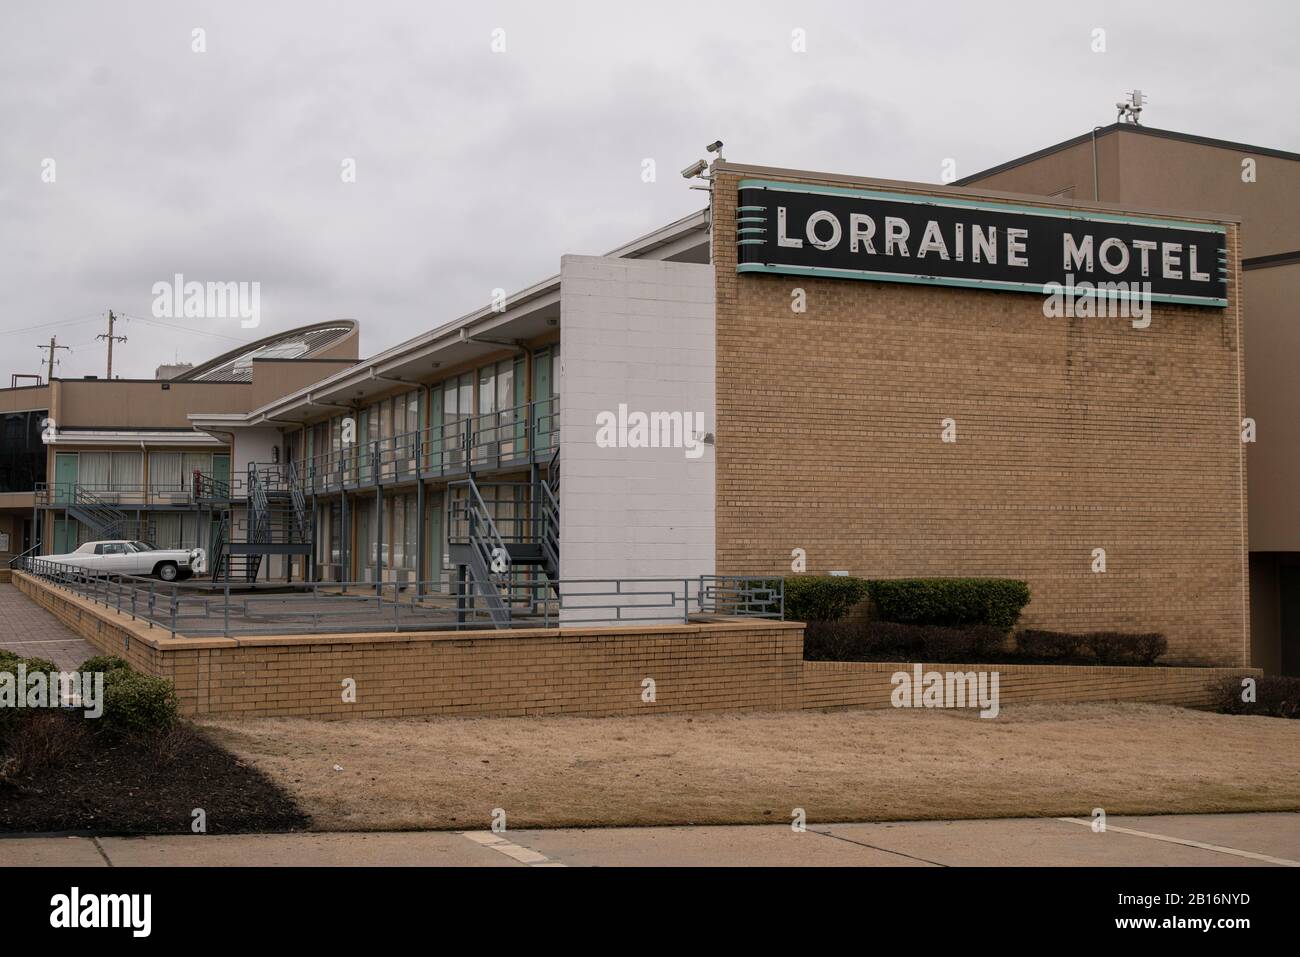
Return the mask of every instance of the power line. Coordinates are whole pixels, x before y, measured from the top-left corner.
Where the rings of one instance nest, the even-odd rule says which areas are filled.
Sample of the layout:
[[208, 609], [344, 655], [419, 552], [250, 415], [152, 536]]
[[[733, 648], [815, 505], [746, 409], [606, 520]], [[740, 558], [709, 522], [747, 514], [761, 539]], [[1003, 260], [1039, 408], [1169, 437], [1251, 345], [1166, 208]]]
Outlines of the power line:
[[102, 319], [102, 312], [80, 318], [40, 323], [20, 328], [0, 330], [0, 334], [4, 335], [21, 333], [59, 326], [68, 325]]
[[190, 327], [183, 327], [125, 313], [121, 313], [120, 317], [132, 321], [138, 321], [155, 327], [184, 333], [187, 335], [194, 334], [238, 342], [247, 342], [247, 339], [201, 330]]

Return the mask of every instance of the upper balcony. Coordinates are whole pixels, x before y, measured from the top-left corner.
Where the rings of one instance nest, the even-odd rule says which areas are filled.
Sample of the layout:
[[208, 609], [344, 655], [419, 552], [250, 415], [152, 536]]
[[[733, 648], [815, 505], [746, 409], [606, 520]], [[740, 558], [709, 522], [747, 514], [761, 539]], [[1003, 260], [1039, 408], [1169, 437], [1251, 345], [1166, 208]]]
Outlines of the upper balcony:
[[413, 432], [344, 444], [295, 463], [297, 475], [306, 493], [321, 494], [437, 478], [457, 478], [468, 474], [503, 473], [550, 461], [559, 447], [559, 422], [558, 399], [552, 398], [475, 416], [453, 417]]

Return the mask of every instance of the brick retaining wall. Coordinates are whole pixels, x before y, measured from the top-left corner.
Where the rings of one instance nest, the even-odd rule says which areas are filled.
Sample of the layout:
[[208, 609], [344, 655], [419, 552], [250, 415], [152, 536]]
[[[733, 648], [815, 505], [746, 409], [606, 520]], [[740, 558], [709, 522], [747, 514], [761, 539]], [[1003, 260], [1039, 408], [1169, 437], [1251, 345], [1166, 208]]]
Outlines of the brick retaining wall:
[[[911, 663], [807, 662], [802, 659], [803, 624], [753, 620], [713, 620], [684, 625], [496, 631], [263, 636], [238, 638], [170, 638], [169, 633], [21, 573], [13, 581], [24, 593], [106, 654], [121, 655], [140, 671], [168, 678], [175, 685], [183, 713], [254, 716], [381, 717], [438, 715], [499, 716], [562, 714], [593, 716], [693, 711], [810, 709], [834, 707], [888, 707], [893, 673], [912, 669]], [[1001, 702], [1050, 701], [1143, 701], [1203, 708], [1211, 703], [1210, 690], [1225, 674], [1260, 673], [1257, 669], [1012, 665], [936, 665], [925, 670], [998, 670]], [[356, 680], [356, 703], [343, 702], [343, 680]], [[656, 701], [642, 701], [642, 681], [654, 678]]]
[[[1213, 688], [1226, 676], [1263, 673], [1258, 669], [1234, 668], [1000, 664], [990, 665], [923, 663], [923, 672], [998, 672], [1000, 705], [1019, 702], [1055, 702], [1118, 701], [1158, 703], [1189, 707], [1208, 707], [1213, 704]], [[913, 662], [846, 662], [804, 661], [800, 700], [804, 708], [844, 707], [890, 708], [891, 676], [900, 671], [913, 673]]]

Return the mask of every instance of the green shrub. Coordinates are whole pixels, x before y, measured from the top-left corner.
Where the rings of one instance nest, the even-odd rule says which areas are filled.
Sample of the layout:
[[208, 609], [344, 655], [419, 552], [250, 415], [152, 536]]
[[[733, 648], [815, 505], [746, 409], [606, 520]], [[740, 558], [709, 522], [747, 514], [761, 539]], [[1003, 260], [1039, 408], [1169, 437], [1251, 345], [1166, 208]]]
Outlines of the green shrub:
[[858, 660], [863, 648], [863, 630], [861, 625], [847, 622], [814, 620], [806, 623], [804, 635], [804, 659], [815, 661], [845, 661]]
[[864, 646], [868, 658], [876, 660], [905, 660], [922, 655], [926, 629], [920, 626], [873, 620], [866, 623], [864, 629]]
[[102, 655], [89, 658], [79, 666], [78, 671], [89, 673], [101, 672], [106, 675], [114, 670], [130, 670], [130, 665], [126, 660], [117, 656]]
[[[58, 667], [48, 660], [37, 658], [26, 658], [10, 653], [0, 659], [0, 671], [14, 674], [15, 694], [26, 697], [27, 688], [17, 686], [18, 665], [25, 665], [27, 673], [58, 671]], [[26, 728], [30, 718], [35, 712], [31, 708], [21, 707], [0, 707], [0, 742], [10, 737], [20, 728]]]
[[1005, 641], [1005, 631], [984, 624], [961, 628], [932, 626], [922, 629], [922, 644], [925, 657], [929, 662], [960, 663], [975, 661], [995, 654]]
[[104, 712], [101, 721], [104, 727], [115, 732], [130, 732], [154, 734], [169, 730], [177, 721], [179, 705], [172, 684], [164, 679], [121, 668], [108, 671], [104, 680]]
[[925, 626], [871, 620], [864, 622], [809, 622], [805, 630], [804, 657], [808, 660], [968, 662], [997, 656], [1005, 642], [1005, 634], [999, 629], [981, 625], [956, 628]]
[[810, 575], [785, 578], [785, 619], [789, 621], [836, 621], [844, 617], [852, 607], [867, 598], [867, 584], [863, 579], [844, 576], [815, 576]]
[[1149, 665], [1167, 651], [1167, 640], [1161, 635], [1154, 633], [1143, 633], [1095, 632], [1083, 636], [1083, 644], [1099, 664], [1136, 664]]
[[20, 663], [25, 664], [27, 673], [41, 672], [45, 673], [61, 671], [60, 667], [49, 660], [35, 657], [25, 658], [16, 656], [0, 661], [0, 670], [17, 673], [17, 668]]
[[1030, 597], [1028, 585], [1022, 581], [1007, 579], [914, 579], [872, 580], [867, 583], [869, 594], [882, 620], [902, 623], [943, 626], [986, 625], [1007, 632], [1014, 626]]
[[1025, 658], [1050, 661], [1077, 658], [1080, 654], [1085, 635], [1037, 629], [1026, 629], [1017, 633], [1015, 637], [1017, 653]]
[[1295, 719], [1300, 718], [1300, 677], [1266, 676], [1254, 677], [1256, 701], [1252, 702], [1243, 701], [1243, 679], [1249, 676], [1236, 676], [1223, 679], [1217, 690], [1217, 710], [1222, 713], [1278, 717]]

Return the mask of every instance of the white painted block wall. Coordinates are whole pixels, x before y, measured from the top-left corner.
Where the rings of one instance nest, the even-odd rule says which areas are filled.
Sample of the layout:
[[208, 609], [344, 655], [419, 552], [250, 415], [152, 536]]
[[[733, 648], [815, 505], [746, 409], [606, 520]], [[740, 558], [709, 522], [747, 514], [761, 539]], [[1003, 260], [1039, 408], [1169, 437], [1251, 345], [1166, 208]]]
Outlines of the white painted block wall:
[[[691, 578], [715, 571], [715, 449], [705, 444], [701, 458], [687, 458], [683, 448], [602, 448], [597, 445], [597, 415], [626, 403], [630, 410], [693, 412], [711, 434], [715, 429], [715, 327], [713, 270], [708, 265], [567, 255], [561, 259], [561, 578]], [[566, 610], [566, 620], [583, 617]]]

